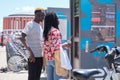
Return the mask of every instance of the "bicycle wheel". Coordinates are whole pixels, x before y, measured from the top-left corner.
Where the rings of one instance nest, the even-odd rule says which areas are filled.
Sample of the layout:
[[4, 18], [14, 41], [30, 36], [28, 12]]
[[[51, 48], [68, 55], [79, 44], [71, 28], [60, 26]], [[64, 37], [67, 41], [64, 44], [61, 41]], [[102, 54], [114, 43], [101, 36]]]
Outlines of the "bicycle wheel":
[[8, 68], [12, 71], [16, 72], [21, 71], [24, 67], [24, 65], [25, 61], [23, 57], [19, 55], [15, 55], [11, 57], [10, 57], [7, 64], [8, 64]]

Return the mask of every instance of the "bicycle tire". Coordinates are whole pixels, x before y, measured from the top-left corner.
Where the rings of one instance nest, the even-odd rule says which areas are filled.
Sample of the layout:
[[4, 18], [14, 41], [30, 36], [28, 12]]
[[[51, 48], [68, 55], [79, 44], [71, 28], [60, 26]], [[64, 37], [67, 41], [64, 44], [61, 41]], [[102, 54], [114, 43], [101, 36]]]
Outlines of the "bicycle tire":
[[7, 64], [8, 64], [9, 71], [10, 70], [16, 72], [18, 72], [22, 70], [23, 70], [24, 66], [23, 68], [22, 63], [26, 62], [25, 61], [24, 58], [20, 55], [14, 54], [16, 55], [11, 56], [9, 59]]

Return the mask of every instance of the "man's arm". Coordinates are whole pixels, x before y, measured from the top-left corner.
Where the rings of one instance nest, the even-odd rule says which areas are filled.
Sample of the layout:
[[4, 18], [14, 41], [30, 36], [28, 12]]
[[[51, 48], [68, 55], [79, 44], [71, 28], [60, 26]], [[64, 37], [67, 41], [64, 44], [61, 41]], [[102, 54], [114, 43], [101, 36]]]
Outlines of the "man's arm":
[[31, 62], [35, 62], [35, 59], [32, 51], [30, 47], [28, 46], [27, 46], [25, 38], [27, 35], [24, 33], [23, 32], [20, 39], [22, 43], [26, 48], [29, 52], [30, 56], [29, 57], [29, 61]]

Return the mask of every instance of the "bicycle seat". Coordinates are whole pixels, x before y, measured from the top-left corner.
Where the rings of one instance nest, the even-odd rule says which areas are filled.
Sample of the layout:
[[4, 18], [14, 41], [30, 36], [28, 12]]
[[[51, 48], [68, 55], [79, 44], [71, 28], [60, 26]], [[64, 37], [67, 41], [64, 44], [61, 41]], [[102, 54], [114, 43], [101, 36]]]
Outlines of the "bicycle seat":
[[98, 69], [75, 69], [72, 71], [74, 76], [80, 78], [84, 78], [88, 79], [96, 74], [101, 73]]

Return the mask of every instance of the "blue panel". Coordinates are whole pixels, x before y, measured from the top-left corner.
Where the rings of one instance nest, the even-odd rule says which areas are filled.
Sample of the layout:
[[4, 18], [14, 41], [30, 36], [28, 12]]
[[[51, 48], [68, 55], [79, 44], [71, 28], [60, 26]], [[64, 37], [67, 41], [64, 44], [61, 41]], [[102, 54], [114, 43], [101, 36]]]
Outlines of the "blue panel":
[[119, 36], [120, 38], [120, 13], [117, 8], [116, 13], [116, 38], [117, 40]]
[[80, 11], [86, 16], [82, 17], [81, 16], [80, 25], [81, 25], [80, 29], [83, 30], [90, 30], [91, 26], [91, 5], [88, 0], [81, 0], [81, 5], [80, 3], [81, 9]]
[[93, 55], [91, 56], [97, 56], [102, 57], [100, 56], [105, 56], [106, 55], [105, 51], [104, 53], [95, 52], [91, 54]]
[[67, 37], [71, 39], [71, 33], [70, 28], [71, 30], [70, 26], [70, 22], [67, 21]]
[[63, 12], [57, 11], [58, 12], [54, 12], [58, 15], [58, 18], [62, 19], [66, 19], [67, 18], [66, 15], [63, 14]]
[[112, 0], [98, 0], [98, 3], [102, 3], [103, 5], [103, 3], [108, 4], [112, 3]]
[[[118, 7], [120, 8], [119, 0], [79, 0], [80, 2], [80, 14], [81, 12], [80, 17], [80, 32], [81, 30], [91, 30], [91, 11], [92, 3], [95, 4], [93, 3], [98, 4], [96, 3], [101, 4], [115, 4], [116, 6], [116, 17], [115, 15], [116, 19], [115, 18], [116, 22], [115, 20], [116, 24], [115, 22], [116, 28], [116, 40], [117, 40], [119, 36], [120, 38], [120, 9], [118, 9]], [[95, 42], [97, 43], [92, 42], [90, 36], [89, 37], [89, 38], [83, 35], [84, 36], [80, 37], [80, 47], [81, 53], [82, 51], [80, 58], [81, 56], [80, 60], [81, 59], [80, 61], [82, 68], [89, 68], [95, 66], [93, 67], [97, 67], [95, 65], [96, 63], [99, 64], [97, 68], [102, 65], [102, 68], [104, 64], [105, 66], [104, 61], [104, 59], [102, 59], [104, 55], [105, 57], [106, 53], [100, 53], [96, 52], [92, 53], [92, 57], [91, 58], [91, 54], [86, 56], [87, 55], [83, 53], [86, 53], [82, 50], [85, 50], [86, 46], [86, 41], [88, 41], [89, 45], [89, 47], [93, 48], [93, 47], [102, 45], [106, 45], [110, 47], [111, 49], [115, 44], [115, 42], [97, 42], [99, 43]], [[105, 17], [111, 18], [114, 16], [107, 16]], [[88, 64], [92, 65], [90, 66], [86, 65]], [[83, 33], [84, 35], [84, 32], [82, 31]], [[91, 2], [94, 1], [96, 2]], [[87, 38], [82, 38], [85, 37]], [[88, 63], [89, 62], [91, 63]]]
[[63, 15], [63, 12], [59, 11], [55, 12], [57, 15]]
[[65, 19], [68, 18], [64, 15], [58, 15], [58, 18], [63, 19]]
[[68, 40], [62, 40], [62, 43], [64, 43]]
[[[81, 16], [80, 21], [80, 30], [91, 30], [91, 6], [92, 6], [91, 2], [88, 1], [90, 0], [80, 0], [80, 12], [85, 16]], [[116, 25], [115, 23], [116, 27], [116, 39], [117, 41], [118, 37], [120, 37], [120, 11], [118, 11], [118, 3], [116, 6]], [[80, 38], [80, 49], [83, 50], [84, 50], [86, 46], [84, 45], [86, 45], [86, 41], [88, 41], [90, 46], [91, 44], [92, 46], [91, 39], [87, 38]], [[112, 1], [114, 0], [97, 0], [95, 1], [99, 4], [116, 4]], [[103, 43], [98, 43], [98, 46], [103, 44], [106, 45], [110, 46], [112, 48], [115, 43], [116, 42], [101, 42]], [[101, 54], [100, 54], [96, 52], [91, 55], [96, 56], [105, 56], [105, 53]], [[113, 16], [108, 17], [110, 16], [105, 16], [110, 18]]]

